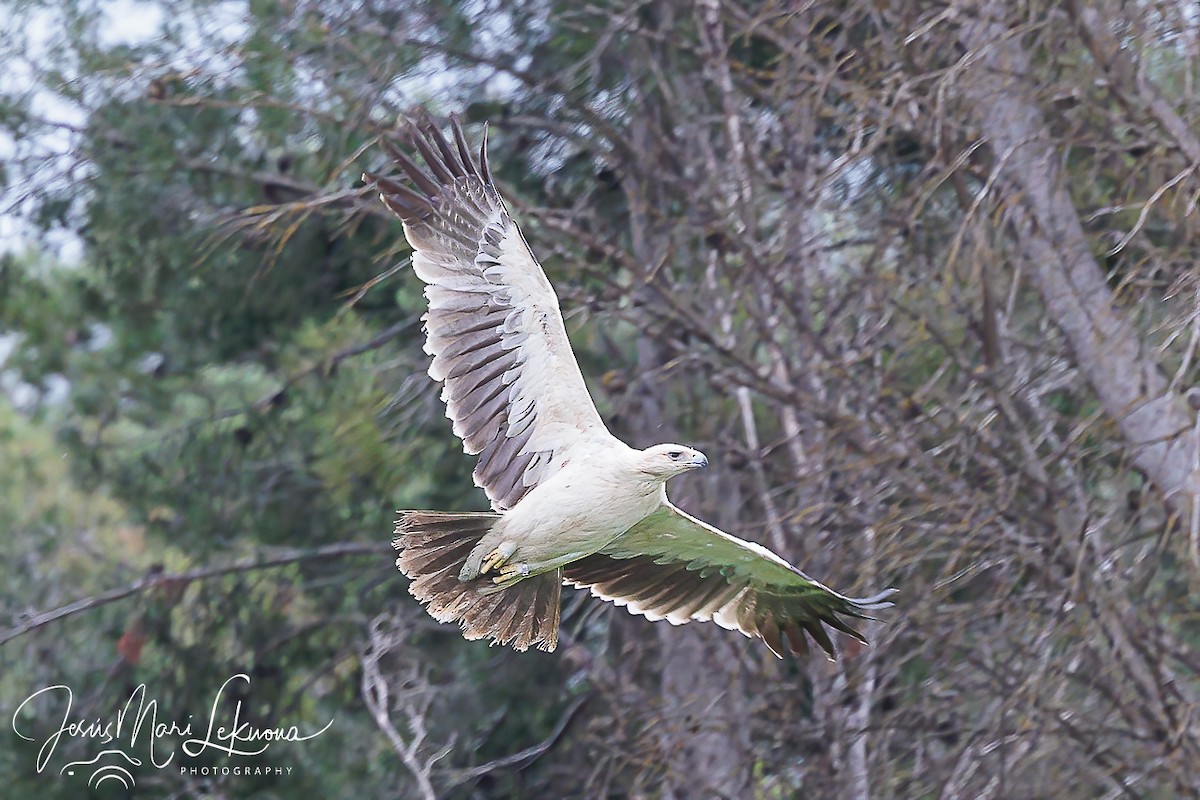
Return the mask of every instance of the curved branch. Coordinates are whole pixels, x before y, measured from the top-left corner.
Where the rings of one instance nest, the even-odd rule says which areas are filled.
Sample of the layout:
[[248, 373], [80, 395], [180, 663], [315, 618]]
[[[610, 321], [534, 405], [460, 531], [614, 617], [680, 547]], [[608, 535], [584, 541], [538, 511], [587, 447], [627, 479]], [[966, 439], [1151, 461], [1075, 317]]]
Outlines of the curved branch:
[[279, 567], [307, 560], [338, 558], [364, 555], [389, 554], [393, 552], [388, 544], [358, 543], [350, 542], [309, 549], [285, 551], [274, 557], [260, 560], [245, 560], [222, 566], [198, 568], [187, 572], [170, 574], [160, 572], [149, 575], [128, 585], [78, 600], [51, 610], [34, 614], [23, 622], [0, 633], [0, 645], [46, 625], [75, 614], [109, 604], [163, 585], [178, 582], [187, 583], [219, 576]]

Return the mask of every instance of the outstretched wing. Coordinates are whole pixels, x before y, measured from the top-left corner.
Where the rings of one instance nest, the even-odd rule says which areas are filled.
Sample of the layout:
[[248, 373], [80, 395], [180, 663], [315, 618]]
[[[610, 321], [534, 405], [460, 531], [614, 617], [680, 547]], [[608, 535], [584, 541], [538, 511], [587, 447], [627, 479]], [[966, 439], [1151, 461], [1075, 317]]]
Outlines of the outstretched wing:
[[857, 599], [843, 596], [825, 587], [762, 546], [733, 537], [685, 513], [668, 503], [597, 553], [569, 565], [564, 572], [564, 583], [591, 590], [592, 594], [655, 621], [665, 619], [677, 625], [693, 620], [713, 620], [720, 626], [762, 639], [776, 656], [782, 656], [784, 637], [796, 654], [808, 651], [806, 633], [833, 659], [834, 649], [825, 625], [867, 642], [844, 618], [871, 619], [867, 613], [893, 605], [886, 600], [897, 590], [889, 589], [870, 597]]
[[412, 186], [367, 173], [363, 178], [378, 185], [383, 202], [400, 217], [413, 254], [413, 270], [427, 285], [426, 352], [434, 357], [428, 374], [444, 384], [442, 394], [455, 434], [463, 440], [466, 453], [480, 456], [473, 477], [498, 511], [513, 507], [529, 490], [561, 467], [574, 451], [610, 436], [587, 390], [569, 342], [555, 292], [505, 206], [491, 178], [487, 157], [486, 131], [477, 162], [469, 150], [458, 119], [453, 119], [454, 147], [429, 121], [410, 125], [413, 142], [427, 165], [428, 173], [398, 149], [388, 148]]

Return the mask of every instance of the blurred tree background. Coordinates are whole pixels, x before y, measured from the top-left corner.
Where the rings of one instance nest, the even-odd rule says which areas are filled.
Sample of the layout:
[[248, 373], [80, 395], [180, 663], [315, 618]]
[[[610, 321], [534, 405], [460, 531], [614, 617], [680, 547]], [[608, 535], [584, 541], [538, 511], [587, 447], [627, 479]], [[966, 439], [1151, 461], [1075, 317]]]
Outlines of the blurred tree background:
[[[241, 761], [205, 754], [196, 764], [291, 764], [290, 777], [198, 776], [141, 768], [133, 797], [767, 798], [1200, 797], [1200, 425], [1197, 421], [1200, 17], [1190, 2], [753, 2], [749, 0], [299, 2], [4, 2], [0, 99], [5, 221], [31, 233], [0, 257], [0, 538], [0, 706], [8, 716], [36, 689], [63, 682], [74, 689], [73, 719], [109, 718], [143, 682], [166, 718], [204, 713], [224, 680], [244, 672], [243, 719], [327, 733]], [[582, 368], [612, 431], [636, 446], [683, 440], [707, 452], [715, 468], [676, 482], [675, 501], [737, 535], [770, 544], [823, 582], [853, 595], [898, 586], [898, 605], [835, 665], [817, 659], [777, 662], [764, 647], [710, 625], [654, 625], [570, 591], [559, 651], [521, 654], [468, 642], [426, 617], [408, 596], [387, 544], [395, 508], [484, 509], [420, 352], [423, 301], [400, 230], [358, 177], [385, 164], [378, 142], [419, 107], [491, 125], [493, 170], [558, 292]], [[35, 773], [35, 744], [9, 734], [0, 753], [5, 798], [84, 796], [56, 767], [95, 750], [65, 736], [49, 770]], [[39, 705], [22, 724], [48, 737], [54, 723]]]

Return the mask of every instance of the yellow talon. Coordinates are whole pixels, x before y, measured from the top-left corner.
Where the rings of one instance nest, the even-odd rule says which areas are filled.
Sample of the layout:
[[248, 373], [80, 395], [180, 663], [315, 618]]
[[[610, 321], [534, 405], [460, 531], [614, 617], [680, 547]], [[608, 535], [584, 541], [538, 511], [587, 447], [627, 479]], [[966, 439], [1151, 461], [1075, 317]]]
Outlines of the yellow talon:
[[481, 564], [480, 570], [480, 574], [485, 574], [496, 568], [500, 567], [506, 560], [498, 551], [491, 551], [485, 558]]
[[504, 543], [486, 555], [480, 566], [479, 574], [483, 575], [494, 569], [502, 568], [515, 551], [515, 546], [508, 543]]
[[531, 570], [528, 564], [523, 563], [519, 564], [507, 565], [500, 569], [500, 573], [493, 578], [493, 582], [499, 585], [507, 583], [514, 583], [530, 575]]

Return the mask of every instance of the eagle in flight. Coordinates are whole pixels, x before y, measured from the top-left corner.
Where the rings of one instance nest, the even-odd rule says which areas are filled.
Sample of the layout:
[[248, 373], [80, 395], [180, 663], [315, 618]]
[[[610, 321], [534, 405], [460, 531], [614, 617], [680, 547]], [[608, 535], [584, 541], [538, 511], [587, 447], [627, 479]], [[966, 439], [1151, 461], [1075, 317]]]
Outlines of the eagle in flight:
[[808, 635], [833, 659], [835, 650], [825, 625], [866, 642], [847, 619], [871, 619], [868, 613], [886, 607], [895, 589], [857, 600], [830, 590], [763, 546], [733, 537], [681, 511], [668, 500], [665, 485], [670, 478], [709, 464], [703, 453], [679, 444], [660, 444], [639, 451], [611, 435], [592, 401], [569, 343], [557, 296], [497, 190], [489, 168], [486, 129], [476, 158], [456, 118], [452, 118], [452, 143], [428, 119], [408, 127], [425, 169], [398, 148], [384, 144], [408, 182], [368, 173], [363, 177], [402, 221], [416, 275], [426, 284], [425, 351], [433, 357], [428, 374], [443, 385], [441, 396], [466, 453], [478, 456], [473, 481], [486, 492], [495, 513], [399, 511], [394, 540], [398, 567], [411, 581], [409, 590], [438, 621], [459, 623], [467, 640], [483, 638], [524, 651], [532, 645], [551, 652], [558, 642], [561, 586], [579, 587], [653, 621], [665, 619], [675, 625], [703, 619], [760, 639], [779, 657], [787, 643], [797, 653], [806, 652]]

